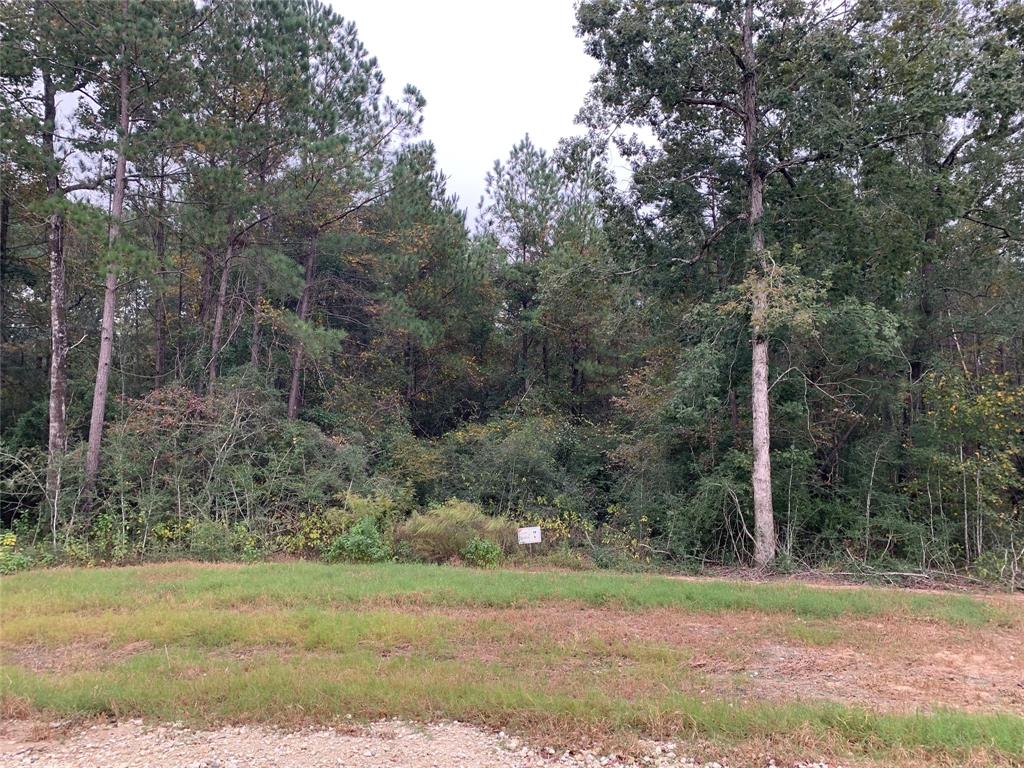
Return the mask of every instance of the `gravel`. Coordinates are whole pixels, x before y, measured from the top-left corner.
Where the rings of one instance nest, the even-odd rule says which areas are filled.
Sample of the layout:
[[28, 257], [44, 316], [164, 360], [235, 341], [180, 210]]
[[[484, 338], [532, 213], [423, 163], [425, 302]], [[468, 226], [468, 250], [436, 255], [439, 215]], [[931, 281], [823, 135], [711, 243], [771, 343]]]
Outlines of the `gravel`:
[[[238, 726], [209, 730], [190, 730], [179, 724], [150, 726], [139, 720], [72, 728], [59, 723], [32, 723], [28, 721], [0, 722], [0, 766], [33, 766], [37, 768], [558, 768], [748, 768], [735, 763], [701, 762], [677, 753], [676, 744], [648, 742], [643, 745], [644, 753], [632, 757], [530, 745], [502, 732], [496, 734], [455, 722], [425, 725], [390, 720], [348, 729], [311, 729], [288, 731], [258, 726]], [[799, 763], [793, 768], [830, 768], [826, 763]], [[758, 763], [756, 768], [784, 768], [771, 760]]]

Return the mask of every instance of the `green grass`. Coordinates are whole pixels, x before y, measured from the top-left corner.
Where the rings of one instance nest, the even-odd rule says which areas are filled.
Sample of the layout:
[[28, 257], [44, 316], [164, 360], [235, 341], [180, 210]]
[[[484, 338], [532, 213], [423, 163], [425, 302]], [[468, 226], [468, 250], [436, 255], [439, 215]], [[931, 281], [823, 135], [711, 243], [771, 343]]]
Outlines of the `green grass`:
[[[843, 619], [886, 616], [970, 627], [973, 632], [1020, 621], [975, 598], [873, 589], [829, 590], [796, 584], [744, 584], [628, 575], [505, 572], [404, 565], [352, 566], [291, 563], [219, 567], [179, 564], [135, 568], [37, 571], [0, 578], [2, 700], [65, 716], [105, 714], [202, 723], [256, 720], [274, 723], [329, 722], [349, 714], [358, 717], [452, 718], [533, 733], [569, 744], [581, 734], [603, 738], [632, 734], [669, 738], [697, 737], [730, 743], [791, 737], [797, 744], [865, 755], [916, 752], [945, 757], [983, 754], [1002, 764], [1024, 759], [1024, 719], [1008, 715], [963, 713], [883, 714], [831, 703], [750, 701], [718, 694], [689, 662], [694, 649], [612, 632], [551, 632], [551, 624], [531, 624], [531, 607], [550, 605], [559, 611], [606, 606], [634, 612], [641, 628], [649, 608], [677, 609], [680, 617], [729, 613], [780, 615], [779, 632], [810, 646], [841, 642]], [[33, 666], [32, 659], [49, 653], [70, 663]], [[515, 612], [474, 612], [473, 608], [523, 608]]]
[[349, 714], [364, 718], [396, 715], [424, 720], [441, 716], [508, 728], [539, 730], [546, 736], [569, 729], [589, 733], [632, 731], [663, 738], [698, 736], [736, 740], [810, 732], [829, 744], [841, 740], [847, 748], [868, 752], [883, 749], [921, 749], [955, 754], [982, 747], [1013, 757], [1024, 757], [1024, 720], [1008, 715], [984, 715], [947, 712], [925, 715], [882, 715], [839, 705], [802, 703], [737, 705], [727, 701], [703, 701], [696, 697], [674, 694], [637, 701], [616, 697], [601, 691], [568, 692], [535, 683], [489, 665], [419, 658], [381, 659], [370, 651], [282, 660], [268, 654], [243, 661], [213, 657], [193, 651], [162, 651], [142, 655], [103, 673], [88, 672], [42, 678], [11, 667], [4, 671], [7, 694], [26, 698], [38, 708], [64, 715], [143, 716], [161, 720], [302, 722], [327, 721]]
[[197, 608], [221, 609], [248, 606], [292, 607], [362, 605], [401, 605], [513, 607], [555, 601], [635, 609], [663, 607], [711, 614], [728, 611], [753, 611], [815, 619], [857, 616], [907, 615], [976, 627], [1008, 619], [983, 600], [961, 595], [942, 595], [869, 588], [831, 590], [793, 583], [748, 584], [722, 580], [682, 580], [659, 576], [600, 573], [534, 573], [519, 571], [484, 571], [436, 566], [396, 564], [361, 566], [335, 566], [305, 562], [213, 568], [183, 564], [114, 569], [63, 569], [22, 573], [3, 578], [4, 615], [9, 619], [30, 613], [43, 602], [50, 614], [171, 604], [187, 603]]
[[824, 622], [806, 623], [800, 621], [791, 623], [785, 626], [784, 633], [790, 640], [810, 646], [827, 647], [838, 643], [843, 640], [848, 638], [842, 627], [830, 626]]

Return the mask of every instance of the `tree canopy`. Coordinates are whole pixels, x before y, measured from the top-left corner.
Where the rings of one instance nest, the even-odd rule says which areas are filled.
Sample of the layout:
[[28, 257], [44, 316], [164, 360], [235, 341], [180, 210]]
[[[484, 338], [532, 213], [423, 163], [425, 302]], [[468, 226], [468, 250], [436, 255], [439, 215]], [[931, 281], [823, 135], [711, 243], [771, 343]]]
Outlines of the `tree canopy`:
[[[10, 0], [0, 10], [0, 271], [2, 275], [2, 523], [51, 557], [128, 560], [188, 547], [195, 531], [215, 529], [234, 552], [317, 554], [357, 519], [358, 497], [383, 528], [452, 498], [547, 531], [549, 539], [616, 564], [898, 562], [921, 568], [1021, 569], [1024, 563], [1024, 9], [1019, 0], [770, 0], [583, 0], [578, 9], [578, 41], [599, 65], [579, 118], [585, 133], [542, 148], [527, 134], [486, 172], [484, 197], [472, 218], [448, 189], [433, 146], [420, 138], [425, 97], [411, 84], [396, 98], [354, 24], [317, 0]], [[628, 179], [610, 170], [624, 158]]]

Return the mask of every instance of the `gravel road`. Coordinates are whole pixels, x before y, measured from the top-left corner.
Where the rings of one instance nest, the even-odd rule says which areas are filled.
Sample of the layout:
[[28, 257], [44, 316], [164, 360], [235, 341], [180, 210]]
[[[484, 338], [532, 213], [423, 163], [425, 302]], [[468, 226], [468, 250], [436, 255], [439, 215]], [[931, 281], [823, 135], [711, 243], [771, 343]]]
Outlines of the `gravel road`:
[[[503, 733], [495, 734], [457, 723], [422, 725], [397, 721], [384, 721], [360, 728], [287, 731], [245, 725], [198, 732], [175, 725], [149, 726], [137, 720], [75, 728], [23, 720], [0, 721], [0, 766], [33, 766], [37, 768], [604, 768], [748, 768], [727, 763], [699, 762], [677, 753], [672, 743], [645, 743], [647, 754], [628, 759], [619, 756], [580, 751], [566, 752], [528, 746]], [[823, 763], [805, 763], [798, 768], [829, 768]], [[775, 766], [770, 761], [755, 768]]]

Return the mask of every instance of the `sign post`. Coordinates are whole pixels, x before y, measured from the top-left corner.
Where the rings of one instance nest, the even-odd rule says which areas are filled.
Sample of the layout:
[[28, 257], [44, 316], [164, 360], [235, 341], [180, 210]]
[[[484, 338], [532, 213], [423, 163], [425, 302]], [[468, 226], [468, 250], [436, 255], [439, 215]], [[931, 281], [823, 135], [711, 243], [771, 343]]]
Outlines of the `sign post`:
[[541, 530], [540, 526], [518, 527], [518, 543], [521, 545], [526, 545], [532, 556], [532, 545], [540, 543], [542, 539]]

